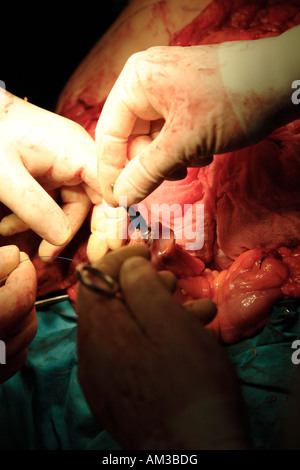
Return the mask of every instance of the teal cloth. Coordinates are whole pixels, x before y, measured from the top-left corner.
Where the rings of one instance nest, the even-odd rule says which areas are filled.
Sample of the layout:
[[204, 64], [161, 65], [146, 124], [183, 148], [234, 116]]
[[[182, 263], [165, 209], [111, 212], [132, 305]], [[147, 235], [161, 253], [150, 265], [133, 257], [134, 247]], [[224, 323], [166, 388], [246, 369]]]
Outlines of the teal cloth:
[[37, 312], [38, 320], [38, 333], [29, 348], [28, 360], [22, 370], [9, 380], [0, 386], [0, 449], [37, 450], [70, 450], [99, 449], [116, 450], [118, 446], [93, 418], [90, 412], [77, 380], [76, 331], [77, 323], [75, 314], [69, 302], [62, 302], [47, 309], [43, 309]]
[[293, 341], [300, 338], [300, 299], [290, 299], [278, 302], [274, 305], [268, 321], [264, 328], [255, 336], [226, 348], [229, 355], [236, 369], [240, 382], [242, 394], [246, 405], [249, 426], [253, 444], [256, 449], [280, 449], [280, 442], [287, 414], [291, 401], [291, 390], [295, 378], [295, 374], [300, 372], [300, 365], [294, 365], [291, 359], [294, 349], [291, 348]]
[[[119, 450], [118, 446], [110, 436], [92, 417], [77, 380], [76, 331], [76, 316], [69, 302], [62, 302], [47, 309], [38, 311], [38, 332], [29, 349], [29, 356], [27, 362], [20, 372], [0, 386], [0, 449], [65, 450], [97, 449], [104, 450]], [[242, 392], [245, 402], [254, 448], [259, 449], [277, 448], [280, 431], [290, 397], [291, 382], [298, 366], [291, 362], [291, 343], [300, 336], [300, 299], [279, 302], [274, 306], [267, 324], [258, 334], [251, 338], [226, 348], [233, 362], [240, 380]]]

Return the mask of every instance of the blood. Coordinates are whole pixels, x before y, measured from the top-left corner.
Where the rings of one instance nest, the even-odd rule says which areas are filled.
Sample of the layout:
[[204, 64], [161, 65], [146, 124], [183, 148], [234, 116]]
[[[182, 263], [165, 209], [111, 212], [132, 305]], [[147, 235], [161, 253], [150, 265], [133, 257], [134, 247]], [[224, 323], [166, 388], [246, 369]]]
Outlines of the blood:
[[183, 46], [207, 44], [214, 44], [227, 41], [257, 39], [259, 38], [275, 36], [294, 26], [300, 22], [300, 15], [299, 10], [300, 4], [298, 0], [285, 2], [281, 1], [276, 2], [268, 0], [255, 0], [251, 2], [247, 2], [244, 0], [215, 0], [210, 3], [203, 12], [198, 15], [193, 21], [175, 35], [170, 42], [170, 45], [176, 45]]

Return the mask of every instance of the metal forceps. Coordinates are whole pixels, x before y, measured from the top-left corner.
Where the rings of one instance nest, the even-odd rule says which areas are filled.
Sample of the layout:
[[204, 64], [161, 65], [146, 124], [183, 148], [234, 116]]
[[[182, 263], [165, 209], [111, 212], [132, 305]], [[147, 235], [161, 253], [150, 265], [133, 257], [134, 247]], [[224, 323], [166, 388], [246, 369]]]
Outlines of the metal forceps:
[[68, 294], [60, 294], [62, 295], [57, 295], [43, 299], [36, 300], [35, 305], [36, 308], [40, 308], [55, 304], [56, 303], [63, 301], [70, 300]]
[[93, 291], [104, 294], [110, 297], [116, 295], [119, 291], [119, 284], [109, 275], [87, 264], [82, 264], [76, 268], [78, 279], [84, 286]]

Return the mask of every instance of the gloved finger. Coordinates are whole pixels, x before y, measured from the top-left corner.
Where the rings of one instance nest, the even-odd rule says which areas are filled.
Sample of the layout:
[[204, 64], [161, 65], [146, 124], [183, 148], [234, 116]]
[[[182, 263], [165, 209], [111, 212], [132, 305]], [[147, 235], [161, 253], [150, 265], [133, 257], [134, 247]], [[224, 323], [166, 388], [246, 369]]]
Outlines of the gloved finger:
[[126, 195], [128, 206], [141, 201], [145, 198], [153, 191], [167, 178], [175, 171], [183, 166], [181, 152], [183, 153], [182, 144], [176, 137], [172, 136], [166, 125], [164, 127], [156, 139], [144, 147], [144, 150], [129, 162], [117, 178], [114, 184], [114, 188], [113, 192], [115, 200], [118, 201]]
[[93, 264], [97, 262], [104, 256], [108, 253], [109, 249], [108, 243], [106, 238], [100, 238], [95, 234], [92, 233], [89, 238], [88, 240], [87, 249], [87, 257], [90, 263]]
[[97, 192], [85, 183], [82, 183], [82, 187], [83, 187], [86, 193], [93, 204], [100, 204], [102, 200], [102, 195], [98, 192]]
[[176, 277], [172, 272], [168, 271], [159, 271], [158, 274], [160, 278], [163, 282], [165, 286], [170, 292], [174, 293], [176, 289], [177, 282], [177, 278]]
[[8, 359], [20, 353], [30, 345], [36, 334], [37, 328], [37, 320], [36, 311], [34, 307], [26, 318], [16, 326], [15, 330], [11, 331], [8, 336], [4, 339], [6, 347], [6, 355]]
[[5, 284], [0, 289], [1, 320], [0, 327], [0, 337], [4, 338], [19, 325], [33, 309], [36, 296], [37, 285], [36, 272], [33, 265], [25, 253], [21, 252], [20, 255], [20, 263], [12, 272], [8, 277]]
[[[98, 157], [98, 173], [102, 194], [107, 204], [118, 205], [112, 193], [111, 185], [116, 180], [126, 163], [128, 139], [131, 133], [133, 127], [137, 117], [129, 110], [125, 104], [120, 103], [116, 111], [113, 106], [108, 108], [112, 96], [109, 96], [104, 106], [97, 125], [95, 133]], [[117, 118], [117, 122], [113, 121]], [[110, 125], [111, 121], [114, 125]], [[111, 119], [108, 121], [108, 116]]]
[[0, 223], [0, 235], [5, 236], [9, 236], [29, 230], [30, 228], [26, 223], [15, 214], [9, 214], [9, 215], [3, 218]]
[[18, 248], [14, 245], [7, 245], [9, 246], [4, 246], [0, 247], [0, 286], [1, 284], [1, 280], [7, 276], [19, 265], [20, 259], [20, 253]]
[[58, 246], [52, 244], [45, 240], [42, 241], [39, 247], [39, 255], [43, 260], [44, 262], [51, 263], [63, 250], [65, 248], [81, 227], [88, 214], [91, 207], [91, 202], [86, 193], [81, 185], [78, 185], [73, 187], [65, 187], [61, 189], [61, 198], [63, 204], [61, 208], [66, 216], [70, 230], [70, 237], [65, 244]]
[[[91, 230], [99, 236], [100, 234], [105, 235], [105, 239], [107, 240], [108, 246], [111, 250], [115, 250], [123, 245], [126, 241], [128, 237], [128, 230], [129, 219], [127, 211], [124, 207], [114, 207], [107, 204], [103, 201], [102, 207], [95, 206], [93, 210], [93, 214], [91, 224]], [[102, 215], [98, 221], [96, 210], [101, 209]]]
[[[133, 256], [138, 256], [150, 259], [151, 256], [148, 248], [141, 245], [134, 245], [123, 247], [115, 251], [110, 252], [94, 264], [93, 267], [110, 276], [118, 282], [120, 269], [125, 260]], [[103, 295], [99, 292], [95, 292], [89, 289], [79, 281], [78, 286], [78, 311], [81, 311], [81, 307], [83, 307], [83, 315], [87, 315], [89, 311], [86, 307], [85, 303], [87, 302], [92, 306], [96, 303], [96, 307], [92, 310], [98, 310], [102, 305], [107, 304], [115, 303], [123, 305], [125, 308], [125, 304], [116, 297], [107, 297], [104, 293]], [[101, 317], [98, 312], [96, 316]]]
[[144, 150], [148, 145], [152, 143], [153, 139], [148, 135], [134, 135], [136, 136], [131, 136], [128, 141], [128, 145], [127, 154], [128, 160], [131, 160], [144, 151]]
[[[2, 182], [0, 188], [0, 200], [4, 204], [30, 227], [34, 231], [44, 239], [54, 244], [60, 245], [66, 242], [70, 236], [70, 228], [65, 214], [51, 197], [25, 169], [17, 152], [12, 148], [4, 148], [2, 146], [0, 152], [5, 153], [1, 166]], [[17, 180], [18, 184], [11, 184]]]
[[[3, 218], [0, 223], [0, 235], [5, 236], [10, 236], [30, 230], [30, 227], [21, 219], [15, 214], [12, 213]], [[50, 196], [55, 200], [56, 200], [57, 194], [57, 190], [49, 190], [51, 191], [47, 191]]]
[[194, 301], [189, 301], [183, 304], [185, 310], [193, 315], [198, 318], [202, 325], [204, 326], [211, 322], [217, 313], [217, 306], [212, 300], [208, 299], [201, 299]]
[[[147, 121], [158, 120], [162, 116], [154, 110], [146, 98], [139, 84], [136, 74], [131, 75], [131, 80], [128, 76], [128, 71], [124, 71], [119, 77], [109, 95], [102, 110], [96, 129], [95, 136], [98, 159], [98, 173], [103, 197], [108, 204], [118, 205], [118, 201], [116, 201], [112, 192], [111, 185], [115, 182], [125, 165], [128, 153], [128, 142], [138, 118]], [[129, 106], [127, 102], [138, 104], [138, 106]]]
[[145, 246], [141, 245], [132, 245], [128, 246], [122, 247], [115, 251], [110, 252], [103, 258], [99, 262], [95, 263], [94, 267], [108, 274], [116, 280], [118, 281], [120, 269], [125, 260], [129, 258], [138, 256], [143, 257], [150, 260], [151, 256], [149, 249]]
[[158, 119], [154, 121], [146, 121], [139, 119], [137, 119], [131, 134], [128, 139], [127, 158], [129, 161], [135, 157], [145, 149], [159, 134], [165, 122], [165, 119]]
[[1, 123], [1, 128], [7, 142], [22, 155], [24, 165], [35, 178], [43, 178], [54, 181], [60, 186], [68, 184], [73, 185], [79, 184], [83, 181], [100, 194], [100, 186], [97, 174], [97, 159], [95, 142], [85, 129], [77, 123], [18, 98], [6, 92], [9, 111]]
[[[133, 136], [129, 139], [128, 146], [128, 159], [131, 160], [137, 156], [144, 151], [147, 146], [153, 142], [153, 138], [148, 135], [136, 135], [138, 136]], [[171, 173], [164, 178], [167, 180], [172, 181], [184, 179], [187, 174], [187, 170], [185, 166], [179, 165], [177, 169], [172, 169]], [[210, 161], [211, 162], [212, 158]]]
[[120, 270], [120, 284], [125, 301], [137, 322], [145, 331], [151, 335], [151, 332], [156, 335], [162, 325], [166, 325], [172, 316], [179, 312], [182, 308], [174, 298], [172, 294], [158, 274], [151, 262], [141, 257], [135, 256], [127, 259], [123, 263]]
[[87, 247], [87, 256], [90, 262], [93, 263], [97, 261], [105, 255], [110, 250], [116, 250], [125, 244], [128, 237], [128, 223], [129, 225], [128, 215], [126, 209], [122, 207], [115, 208], [109, 205], [103, 200], [102, 204], [95, 205], [93, 209], [91, 223], [91, 231], [92, 233], [89, 239]]

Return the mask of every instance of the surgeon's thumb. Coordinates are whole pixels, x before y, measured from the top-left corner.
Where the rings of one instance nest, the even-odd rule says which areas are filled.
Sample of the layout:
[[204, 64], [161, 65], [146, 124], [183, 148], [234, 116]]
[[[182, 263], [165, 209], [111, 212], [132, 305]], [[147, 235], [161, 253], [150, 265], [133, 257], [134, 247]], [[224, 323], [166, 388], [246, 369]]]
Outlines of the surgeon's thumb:
[[170, 175], [174, 174], [174, 179], [181, 179], [186, 173], [179, 168], [183, 166], [178, 164], [178, 159], [172, 150], [173, 145], [167, 145], [165, 140], [158, 137], [128, 163], [117, 179], [114, 185], [114, 197], [117, 202], [122, 198], [127, 197], [127, 205], [129, 206], [142, 200], [157, 188], [165, 179], [169, 179]]
[[130, 206], [142, 200], [156, 188], [163, 180], [159, 175], [155, 175], [149, 174], [145, 166], [144, 160], [140, 157], [136, 157], [128, 163], [128, 164], [117, 179], [114, 188], [114, 198], [120, 205], [120, 201], [125, 197], [127, 198], [127, 206]]

